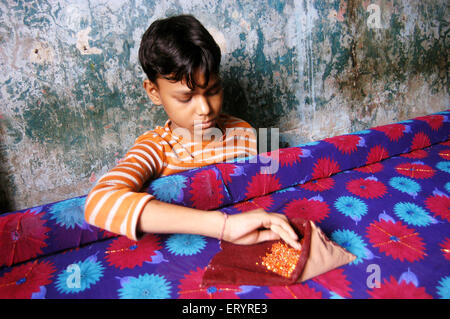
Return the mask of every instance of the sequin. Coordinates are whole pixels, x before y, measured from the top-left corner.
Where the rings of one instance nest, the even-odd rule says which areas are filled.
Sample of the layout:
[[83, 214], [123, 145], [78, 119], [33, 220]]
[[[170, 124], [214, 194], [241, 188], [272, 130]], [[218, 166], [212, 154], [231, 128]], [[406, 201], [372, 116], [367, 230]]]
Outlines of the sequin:
[[295, 269], [301, 253], [301, 250], [296, 250], [290, 247], [286, 244], [282, 242], [277, 242], [272, 245], [270, 253], [266, 253], [266, 255], [262, 257], [261, 261], [261, 265], [265, 267], [266, 269], [284, 277], [288, 278], [292, 273]]

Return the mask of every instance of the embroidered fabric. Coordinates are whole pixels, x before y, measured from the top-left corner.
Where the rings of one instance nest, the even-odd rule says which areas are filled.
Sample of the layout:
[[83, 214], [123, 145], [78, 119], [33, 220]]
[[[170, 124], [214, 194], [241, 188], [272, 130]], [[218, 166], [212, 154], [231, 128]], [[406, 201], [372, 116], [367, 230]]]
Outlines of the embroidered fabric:
[[353, 261], [356, 257], [329, 239], [314, 222], [295, 217], [289, 221], [299, 236], [302, 247], [300, 251], [290, 247], [281, 240], [269, 241], [253, 245], [238, 245], [222, 241], [221, 250], [211, 260], [203, 276], [202, 286], [209, 286], [219, 284], [258, 285], [289, 285], [307, 280]]

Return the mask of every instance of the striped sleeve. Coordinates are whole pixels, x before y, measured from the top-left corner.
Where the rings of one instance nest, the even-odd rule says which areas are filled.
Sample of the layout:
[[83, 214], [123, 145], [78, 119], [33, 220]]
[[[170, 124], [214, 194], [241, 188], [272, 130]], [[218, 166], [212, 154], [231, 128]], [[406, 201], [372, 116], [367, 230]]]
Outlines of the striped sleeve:
[[87, 196], [85, 207], [85, 218], [88, 223], [100, 228], [119, 234], [124, 235], [133, 240], [138, 240], [136, 229], [139, 218], [146, 204], [155, 197], [152, 195], [140, 192], [143, 185], [147, 180], [156, 178], [162, 170], [164, 154], [162, 147], [156, 142], [150, 138], [143, 138], [142, 136], [137, 139], [135, 144], [128, 152], [120, 163], [99, 179]]

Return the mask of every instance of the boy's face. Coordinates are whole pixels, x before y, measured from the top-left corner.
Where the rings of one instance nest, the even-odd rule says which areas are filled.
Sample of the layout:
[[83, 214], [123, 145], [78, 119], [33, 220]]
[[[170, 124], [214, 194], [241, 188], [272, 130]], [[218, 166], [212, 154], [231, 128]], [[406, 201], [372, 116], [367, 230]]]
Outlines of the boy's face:
[[176, 82], [165, 78], [158, 77], [155, 84], [148, 80], [144, 80], [144, 87], [154, 104], [163, 106], [171, 122], [171, 130], [182, 128], [188, 130], [192, 136], [205, 134], [210, 129], [216, 127], [218, 118], [222, 108], [223, 96], [223, 91], [221, 81], [218, 76], [210, 76], [207, 88], [201, 88], [205, 82], [203, 73], [198, 73], [196, 80], [198, 84], [194, 91], [189, 88], [184, 80]]

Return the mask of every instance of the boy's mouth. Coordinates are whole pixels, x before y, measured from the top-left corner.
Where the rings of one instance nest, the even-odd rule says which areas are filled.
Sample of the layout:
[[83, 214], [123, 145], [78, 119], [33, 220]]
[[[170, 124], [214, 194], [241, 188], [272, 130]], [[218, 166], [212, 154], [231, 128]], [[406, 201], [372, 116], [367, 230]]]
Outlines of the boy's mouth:
[[194, 128], [203, 129], [207, 129], [213, 127], [215, 124], [215, 120], [213, 119], [206, 121], [194, 121]]

